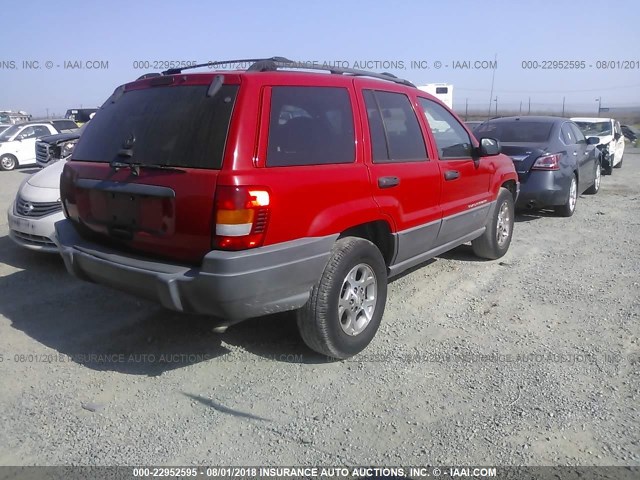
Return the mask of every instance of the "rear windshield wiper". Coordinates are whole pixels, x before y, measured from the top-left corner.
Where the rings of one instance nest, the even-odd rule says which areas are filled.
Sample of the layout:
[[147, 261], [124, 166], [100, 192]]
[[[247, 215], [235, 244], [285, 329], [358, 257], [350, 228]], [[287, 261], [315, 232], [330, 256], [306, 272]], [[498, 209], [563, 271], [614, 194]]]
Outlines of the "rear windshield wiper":
[[137, 176], [140, 172], [140, 168], [147, 169], [153, 169], [171, 171], [181, 173], [187, 172], [183, 169], [166, 165], [156, 164], [151, 164], [128, 162], [122, 162], [113, 160], [115, 161], [110, 162], [110, 166], [117, 171], [121, 168], [130, 168], [133, 174]]
[[168, 166], [169, 165], [153, 164], [137, 163], [133, 165], [135, 165], [144, 169], [154, 169], [172, 171], [181, 173], [185, 173], [186, 171], [185, 170], [178, 167]]

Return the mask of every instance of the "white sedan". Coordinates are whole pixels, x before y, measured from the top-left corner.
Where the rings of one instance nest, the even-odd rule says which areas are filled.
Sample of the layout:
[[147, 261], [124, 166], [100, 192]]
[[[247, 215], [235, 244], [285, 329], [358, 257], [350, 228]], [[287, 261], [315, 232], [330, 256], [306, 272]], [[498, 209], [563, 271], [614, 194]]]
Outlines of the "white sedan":
[[14, 201], [7, 212], [10, 238], [19, 245], [29, 249], [53, 253], [59, 252], [53, 239], [55, 234], [54, 223], [65, 218], [60, 200], [60, 177], [66, 161], [59, 161], [27, 178], [21, 185]]

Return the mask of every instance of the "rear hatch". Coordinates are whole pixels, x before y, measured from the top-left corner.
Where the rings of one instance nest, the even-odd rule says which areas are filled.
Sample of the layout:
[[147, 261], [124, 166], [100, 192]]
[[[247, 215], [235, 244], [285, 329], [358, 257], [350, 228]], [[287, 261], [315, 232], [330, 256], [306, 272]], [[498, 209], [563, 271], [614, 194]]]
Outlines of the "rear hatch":
[[156, 77], [119, 87], [87, 126], [64, 170], [61, 181], [61, 195], [67, 214], [83, 236], [89, 236], [92, 240], [146, 254], [183, 262], [198, 263], [211, 248], [213, 203], [218, 173], [222, 166], [228, 131], [239, 86], [239, 78], [227, 75], [222, 86], [213, 84], [215, 76], [199, 74]]

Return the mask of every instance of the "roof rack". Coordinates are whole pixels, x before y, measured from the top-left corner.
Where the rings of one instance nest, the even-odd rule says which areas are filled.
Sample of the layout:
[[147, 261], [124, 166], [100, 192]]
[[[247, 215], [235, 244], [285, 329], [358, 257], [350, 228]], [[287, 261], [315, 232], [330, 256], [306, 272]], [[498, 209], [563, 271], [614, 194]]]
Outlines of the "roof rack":
[[267, 71], [276, 71], [280, 68], [315, 70], [327, 71], [333, 74], [360, 76], [364, 76], [393, 82], [415, 88], [414, 84], [407, 80], [399, 78], [394, 75], [387, 72], [381, 73], [349, 68], [334, 67], [319, 65], [314, 65], [304, 62], [293, 61], [283, 57], [270, 57], [272, 58], [256, 59], [233, 60], [225, 61], [204, 63], [181, 68], [170, 69], [162, 72], [163, 75], [170, 75], [182, 73], [183, 70], [205, 67], [210, 67], [228, 64], [241, 63], [252, 63], [246, 71], [264, 72]]

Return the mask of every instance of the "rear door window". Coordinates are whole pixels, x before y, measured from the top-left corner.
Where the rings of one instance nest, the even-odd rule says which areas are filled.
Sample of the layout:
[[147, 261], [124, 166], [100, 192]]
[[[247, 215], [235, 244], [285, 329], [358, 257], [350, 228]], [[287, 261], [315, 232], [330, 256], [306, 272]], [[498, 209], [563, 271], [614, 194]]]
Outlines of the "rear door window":
[[355, 140], [353, 114], [348, 90], [344, 88], [323, 87], [272, 86], [268, 148], [266, 164], [271, 167], [283, 166], [331, 164], [351, 163], [355, 161]]
[[573, 134], [576, 143], [579, 144], [585, 144], [586, 140], [584, 135], [580, 129], [575, 124], [571, 123], [568, 124]]
[[388, 162], [426, 160], [427, 156], [424, 138], [415, 113], [407, 96], [399, 93], [368, 90], [364, 90], [363, 94], [367, 110], [372, 150], [372, 158], [375, 163]]
[[37, 125], [35, 126], [34, 127], [34, 135], [35, 137], [39, 137], [51, 135], [51, 132], [47, 126], [41, 125]]
[[[238, 85], [225, 85], [212, 97], [207, 96], [208, 85], [194, 86], [175, 86], [146, 88], [126, 92], [113, 103], [108, 100], [87, 127], [74, 150], [73, 158], [77, 160], [102, 162], [119, 161], [146, 164], [209, 169], [221, 169], [222, 161], [231, 117], [238, 89]], [[117, 154], [124, 149], [130, 149], [133, 156], [125, 158]]]
[[561, 128], [561, 138], [566, 145], [572, 145], [577, 143], [575, 135], [575, 132], [571, 129], [569, 124], [568, 123], [564, 123]]
[[67, 130], [73, 130], [78, 128], [77, 124], [74, 121], [70, 120], [55, 120], [51, 123], [60, 131]]

